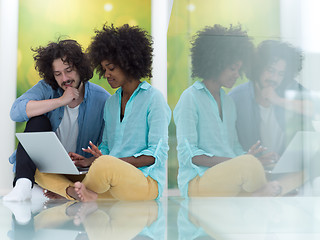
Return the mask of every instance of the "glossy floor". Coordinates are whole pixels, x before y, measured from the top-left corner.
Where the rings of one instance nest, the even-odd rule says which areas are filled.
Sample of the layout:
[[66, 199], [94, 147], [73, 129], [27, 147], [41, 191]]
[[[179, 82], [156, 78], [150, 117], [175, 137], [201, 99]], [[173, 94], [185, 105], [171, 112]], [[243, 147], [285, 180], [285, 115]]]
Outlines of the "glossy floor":
[[180, 197], [165, 197], [158, 201], [132, 202], [110, 201], [102, 201], [85, 203], [57, 200], [48, 201], [38, 193], [33, 195], [32, 201], [19, 203], [0, 202], [0, 239], [44, 239], [48, 240], [55, 239], [61, 240], [86, 239], [94, 240], [99, 239], [207, 239], [223, 240], [228, 239], [243, 240], [276, 240], [280, 239], [289, 240], [311, 240], [320, 239], [320, 197], [304, 196], [297, 195], [293, 197], [263, 198], [195, 198], [187, 200]]

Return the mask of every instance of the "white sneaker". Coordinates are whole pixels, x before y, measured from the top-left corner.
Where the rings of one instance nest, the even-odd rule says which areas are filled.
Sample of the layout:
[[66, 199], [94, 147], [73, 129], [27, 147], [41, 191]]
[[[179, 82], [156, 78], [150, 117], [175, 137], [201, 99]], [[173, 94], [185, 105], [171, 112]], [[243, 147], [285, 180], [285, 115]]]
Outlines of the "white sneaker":
[[26, 178], [22, 178], [18, 179], [15, 186], [8, 194], [3, 197], [3, 201], [5, 202], [8, 201], [12, 201], [19, 202], [29, 200], [31, 199], [31, 192], [32, 194], [31, 188], [32, 184], [30, 180]]

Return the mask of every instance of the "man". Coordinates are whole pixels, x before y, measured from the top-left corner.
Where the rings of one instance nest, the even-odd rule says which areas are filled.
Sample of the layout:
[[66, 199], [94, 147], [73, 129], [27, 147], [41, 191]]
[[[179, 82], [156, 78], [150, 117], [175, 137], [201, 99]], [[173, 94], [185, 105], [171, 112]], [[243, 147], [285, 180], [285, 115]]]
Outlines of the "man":
[[306, 91], [295, 79], [301, 70], [303, 57], [301, 51], [287, 43], [275, 40], [266, 40], [259, 44], [254, 58], [251, 75], [249, 75], [250, 81], [239, 86], [232, 90], [229, 95], [233, 98], [236, 105], [237, 113], [237, 129], [239, 140], [243, 148], [247, 150], [254, 144], [259, 141], [262, 146], [266, 147], [268, 152], [272, 152], [275, 159], [283, 152], [286, 146], [297, 131], [308, 125], [306, 121], [312, 113], [312, 102], [304, 98]]
[[[89, 141], [98, 144], [101, 142], [103, 127], [104, 129], [103, 112], [104, 105], [110, 94], [101, 87], [89, 82], [93, 75], [93, 71], [88, 57], [83, 53], [82, 48], [75, 40], [60, 40], [56, 42], [50, 42], [47, 46], [32, 49], [35, 53], [34, 57], [36, 70], [43, 79], [16, 100], [11, 109], [10, 115], [12, 120], [19, 122], [28, 121], [24, 132], [54, 131], [72, 158], [72, 153], [81, 154], [88, 159], [91, 155], [82, 151], [82, 147], [88, 146]], [[35, 177], [36, 166], [19, 143], [17, 150], [10, 158], [10, 162], [16, 165], [16, 172], [13, 184], [13, 190], [2, 199], [5, 201], [23, 201], [31, 198], [31, 189], [35, 181]]]

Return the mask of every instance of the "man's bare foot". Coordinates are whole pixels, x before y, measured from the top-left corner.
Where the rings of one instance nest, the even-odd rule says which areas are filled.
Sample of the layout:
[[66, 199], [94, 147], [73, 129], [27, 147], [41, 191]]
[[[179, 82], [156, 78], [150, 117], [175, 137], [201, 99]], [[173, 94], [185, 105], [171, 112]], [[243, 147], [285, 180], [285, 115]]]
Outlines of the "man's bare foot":
[[76, 182], [74, 185], [74, 189], [77, 194], [78, 199], [83, 202], [88, 202], [97, 200], [98, 196], [98, 194], [86, 188], [84, 184], [80, 182]]
[[279, 182], [275, 181], [271, 181], [273, 182], [269, 182], [264, 186], [260, 189], [253, 193], [252, 196], [272, 196], [270, 197], [279, 196], [281, 194], [282, 190], [282, 188]]
[[48, 190], [43, 190], [43, 192], [44, 196], [45, 196], [50, 199], [65, 199], [64, 197], [56, 193], [52, 192]]

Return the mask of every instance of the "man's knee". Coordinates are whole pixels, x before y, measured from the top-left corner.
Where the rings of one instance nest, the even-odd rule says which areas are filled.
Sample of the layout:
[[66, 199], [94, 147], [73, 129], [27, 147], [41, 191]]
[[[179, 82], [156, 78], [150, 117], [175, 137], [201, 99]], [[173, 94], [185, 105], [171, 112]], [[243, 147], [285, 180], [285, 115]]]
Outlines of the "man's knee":
[[30, 132], [47, 131], [52, 131], [52, 128], [50, 120], [45, 116], [43, 115], [39, 115], [41, 116], [37, 116], [30, 118], [26, 125], [25, 132]]

